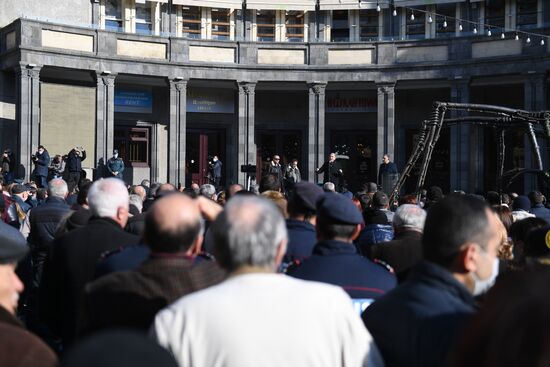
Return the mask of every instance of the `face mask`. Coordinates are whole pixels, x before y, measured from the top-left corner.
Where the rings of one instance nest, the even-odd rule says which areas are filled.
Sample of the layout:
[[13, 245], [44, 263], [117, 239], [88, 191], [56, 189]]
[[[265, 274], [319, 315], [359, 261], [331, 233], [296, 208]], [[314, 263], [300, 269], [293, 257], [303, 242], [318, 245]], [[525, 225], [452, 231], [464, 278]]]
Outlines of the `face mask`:
[[213, 161], [216, 162], [219, 160], [217, 158], [213, 158]]
[[500, 259], [496, 258], [493, 263], [493, 267], [491, 275], [486, 279], [482, 280], [474, 273], [472, 274], [474, 281], [474, 288], [473, 295], [476, 296], [486, 293], [494, 284], [499, 272], [499, 260]]
[[118, 154], [114, 154], [114, 158], [117, 158], [118, 156]]

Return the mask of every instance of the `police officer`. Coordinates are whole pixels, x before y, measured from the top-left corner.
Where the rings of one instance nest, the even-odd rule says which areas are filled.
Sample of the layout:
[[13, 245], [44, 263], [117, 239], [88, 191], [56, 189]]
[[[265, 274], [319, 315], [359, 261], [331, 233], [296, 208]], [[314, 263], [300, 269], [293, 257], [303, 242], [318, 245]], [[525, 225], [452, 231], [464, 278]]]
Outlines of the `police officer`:
[[109, 173], [110, 177], [115, 177], [121, 179], [123, 179], [122, 171], [123, 172], [125, 168], [125, 166], [123, 160], [123, 159], [118, 156], [118, 151], [116, 148], [113, 152], [113, 157], [110, 158], [107, 163], [107, 169]]
[[315, 171], [317, 174], [324, 173], [323, 183], [331, 182], [335, 184], [336, 191], [341, 192], [341, 179], [343, 175], [343, 171], [340, 163], [336, 161], [336, 153], [330, 153], [328, 162], [325, 162], [321, 167], [316, 169]]
[[287, 274], [300, 279], [324, 282], [340, 286], [347, 292], [352, 299], [359, 300], [369, 303], [383, 295], [396, 286], [396, 277], [385, 268], [359, 255], [356, 250], [353, 241], [359, 234], [363, 220], [362, 215], [352, 201], [344, 196], [336, 193], [325, 193], [317, 202], [317, 207], [316, 229], [319, 240], [313, 250], [313, 255], [298, 265], [289, 267]]

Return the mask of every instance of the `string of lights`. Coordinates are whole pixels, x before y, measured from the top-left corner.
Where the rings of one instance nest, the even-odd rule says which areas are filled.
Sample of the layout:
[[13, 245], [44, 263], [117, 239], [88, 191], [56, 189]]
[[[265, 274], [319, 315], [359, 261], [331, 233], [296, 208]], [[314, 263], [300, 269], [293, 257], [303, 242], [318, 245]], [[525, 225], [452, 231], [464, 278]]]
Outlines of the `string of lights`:
[[452, 20], [457, 23], [459, 32], [463, 32], [466, 24], [469, 24], [474, 35], [485, 35], [492, 38], [494, 32], [500, 35], [500, 39], [506, 39], [511, 34], [513, 38], [518, 41], [525, 39], [526, 44], [531, 44], [533, 40], [538, 40], [541, 46], [545, 45], [550, 36], [545, 34], [522, 30], [517, 28], [513, 29], [509, 29], [505, 27], [492, 25], [486, 23], [481, 26], [481, 22], [472, 21], [472, 20], [453, 17], [445, 14], [440, 14], [432, 11], [404, 6], [395, 1], [371, 1], [359, 0], [359, 7], [372, 6], [376, 5], [376, 11], [381, 12], [383, 6], [392, 9], [392, 14], [394, 17], [398, 15], [398, 10], [405, 11], [409, 10], [411, 22], [415, 20], [415, 13], [422, 13], [427, 16], [427, 20], [430, 24], [439, 19], [443, 19], [442, 28], [448, 28], [448, 20]]

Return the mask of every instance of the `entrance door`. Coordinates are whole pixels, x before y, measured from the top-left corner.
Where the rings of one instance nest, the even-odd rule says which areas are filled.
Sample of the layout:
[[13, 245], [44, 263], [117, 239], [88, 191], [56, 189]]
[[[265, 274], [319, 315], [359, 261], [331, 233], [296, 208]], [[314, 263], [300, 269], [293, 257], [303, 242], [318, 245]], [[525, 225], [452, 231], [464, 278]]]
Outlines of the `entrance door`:
[[376, 175], [377, 171], [376, 160], [376, 130], [351, 131], [333, 130], [329, 133], [330, 139], [330, 152], [334, 152], [340, 159], [344, 173], [344, 181], [350, 191], [354, 192], [358, 191], [363, 183], [368, 182], [376, 182]]
[[[196, 183], [200, 185], [210, 183], [209, 179], [210, 173], [210, 165], [212, 162], [212, 157], [216, 154], [224, 166], [226, 163], [225, 156], [226, 147], [225, 142], [225, 130], [205, 130], [199, 131], [191, 129], [186, 133], [186, 181], [185, 186], [190, 187], [191, 183]], [[222, 174], [221, 185], [225, 186], [225, 176], [223, 172], [226, 172], [225, 168], [222, 166]]]
[[278, 154], [281, 159], [280, 164], [284, 167], [290, 164], [293, 159], [297, 159], [303, 178], [306, 174], [305, 163], [301, 161], [302, 155], [302, 132], [299, 130], [275, 131], [271, 130], [258, 130], [256, 142], [257, 146], [257, 174], [259, 178], [265, 172], [271, 161], [273, 155]]

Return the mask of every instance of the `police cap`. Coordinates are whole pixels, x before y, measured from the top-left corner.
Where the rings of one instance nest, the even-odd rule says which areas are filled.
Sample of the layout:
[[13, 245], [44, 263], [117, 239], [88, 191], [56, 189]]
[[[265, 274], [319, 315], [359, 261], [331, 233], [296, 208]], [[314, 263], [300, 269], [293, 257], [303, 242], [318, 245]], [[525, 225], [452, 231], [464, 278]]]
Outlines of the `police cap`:
[[321, 196], [322, 196], [324, 192], [319, 186], [312, 183], [304, 181], [300, 181], [294, 185], [294, 195], [291, 200], [296, 200], [302, 204], [304, 208], [312, 211], [316, 211], [316, 203]]
[[337, 193], [326, 193], [317, 201], [317, 216], [320, 217], [326, 218], [335, 223], [344, 224], [363, 224], [363, 219], [361, 213], [351, 200]]

